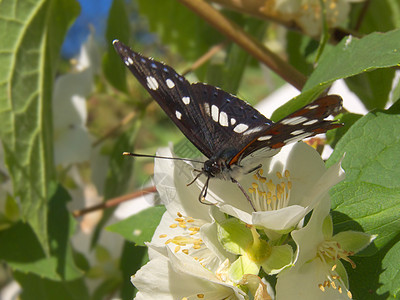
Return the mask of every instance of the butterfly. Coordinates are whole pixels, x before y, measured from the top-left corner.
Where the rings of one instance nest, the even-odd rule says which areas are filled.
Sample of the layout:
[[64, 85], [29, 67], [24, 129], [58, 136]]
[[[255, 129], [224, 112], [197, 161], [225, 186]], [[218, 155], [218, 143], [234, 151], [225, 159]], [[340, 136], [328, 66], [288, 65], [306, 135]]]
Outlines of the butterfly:
[[259, 161], [260, 157], [270, 157], [276, 154], [283, 146], [342, 126], [342, 124], [323, 119], [332, 114], [339, 112], [342, 106], [342, 98], [337, 95], [329, 95], [318, 99], [275, 123], [267, 118], [246, 102], [229, 93], [211, 85], [200, 83], [190, 83], [170, 66], [139, 54], [118, 40], [114, 40], [113, 45], [122, 60], [132, 73], [188, 139], [208, 158], [198, 174], [190, 184], [202, 175], [207, 177], [199, 197], [200, 202], [204, 203], [210, 178], [218, 178], [236, 183], [252, 206], [251, 200], [237, 179], [242, 175], [253, 172], [261, 167]]

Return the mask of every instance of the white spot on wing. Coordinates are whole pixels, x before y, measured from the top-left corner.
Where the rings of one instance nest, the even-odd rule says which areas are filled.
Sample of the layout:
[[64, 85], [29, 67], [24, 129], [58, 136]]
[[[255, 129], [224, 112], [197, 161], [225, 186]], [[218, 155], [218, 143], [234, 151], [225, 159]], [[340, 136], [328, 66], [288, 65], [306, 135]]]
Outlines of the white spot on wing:
[[131, 57], [128, 57], [127, 59], [126, 57], [125, 64], [128, 66], [133, 64], [133, 61]]
[[181, 120], [182, 114], [178, 111], [176, 111], [175, 114], [178, 119]]
[[305, 108], [310, 110], [314, 109], [318, 107], [318, 105], [308, 105], [310, 106], [306, 106]]
[[219, 109], [216, 105], [212, 105], [211, 108], [211, 113], [212, 119], [216, 122], [218, 122], [219, 113]]
[[206, 101], [204, 104], [204, 108], [205, 112], [209, 117], [210, 115], [210, 108], [208, 103]]
[[167, 85], [171, 90], [174, 86], [175, 88], [175, 84], [171, 79], [167, 79], [166, 82]]
[[292, 142], [301, 140], [305, 138], [313, 135], [313, 133], [307, 132], [306, 133], [290, 138], [284, 141], [285, 144], [291, 143]]
[[236, 119], [232, 118], [230, 120], [231, 125], [234, 125], [236, 123]]
[[219, 122], [221, 126], [227, 127], [229, 125], [228, 122], [228, 117], [226, 113], [224, 112], [220, 112], [219, 118]]
[[296, 116], [298, 117], [294, 117], [282, 120], [281, 123], [285, 125], [296, 125], [304, 122], [308, 120], [306, 117], [300, 116]]
[[307, 126], [310, 125], [317, 123], [319, 121], [316, 119], [312, 120], [309, 121], [304, 123], [303, 125]]
[[299, 135], [305, 132], [304, 131], [304, 130], [300, 129], [301, 130], [297, 130], [290, 133], [292, 135], [297, 136], [295, 135]]
[[250, 129], [243, 133], [244, 135], [248, 135], [253, 133], [261, 131], [263, 128], [264, 127], [259, 126], [251, 129]]
[[257, 139], [258, 141], [262, 141], [271, 139], [272, 137], [272, 135], [265, 135], [267, 136], [262, 136]]
[[237, 133], [242, 133], [248, 129], [248, 125], [241, 123], [237, 125], [236, 125], [234, 129], [233, 130]]
[[154, 77], [150, 76], [149, 75], [146, 79], [147, 81], [147, 85], [149, 89], [153, 90], [157, 90], [159, 86], [158, 83]]
[[190, 97], [184, 96], [186, 97], [182, 97], [182, 100], [185, 105], [188, 105], [190, 102]]

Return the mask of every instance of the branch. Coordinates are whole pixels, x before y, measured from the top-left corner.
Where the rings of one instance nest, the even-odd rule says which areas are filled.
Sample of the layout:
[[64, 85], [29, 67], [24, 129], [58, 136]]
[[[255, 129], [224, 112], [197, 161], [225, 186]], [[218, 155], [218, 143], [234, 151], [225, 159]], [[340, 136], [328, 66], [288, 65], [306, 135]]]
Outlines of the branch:
[[98, 210], [103, 210], [107, 208], [115, 206], [132, 199], [137, 198], [145, 194], [154, 193], [157, 191], [155, 186], [150, 186], [152, 187], [145, 188], [141, 190], [129, 194], [114, 198], [100, 204], [82, 209], [83, 210], [76, 210], [72, 212], [72, 215], [76, 218], [84, 215], [85, 214]]
[[301, 73], [274, 53], [261, 44], [261, 43], [250, 36], [241, 28], [237, 25], [229, 20], [205, 1], [201, 0], [196, 1], [190, 0], [178, 0], [193, 11], [219, 31], [229, 39], [237, 44], [258, 60], [262, 62], [286, 81], [291, 84], [299, 90], [302, 89], [306, 81], [306, 77]]

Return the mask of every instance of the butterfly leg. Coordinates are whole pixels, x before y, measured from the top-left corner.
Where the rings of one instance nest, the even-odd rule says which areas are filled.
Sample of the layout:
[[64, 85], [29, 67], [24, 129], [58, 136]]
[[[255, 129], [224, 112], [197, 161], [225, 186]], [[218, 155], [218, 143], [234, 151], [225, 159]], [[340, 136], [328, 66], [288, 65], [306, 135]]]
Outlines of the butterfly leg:
[[203, 204], [210, 205], [215, 205], [212, 203], [208, 203], [204, 201], [206, 201], [205, 197], [206, 199], [208, 188], [210, 176], [208, 176], [206, 181], [203, 187], [199, 196], [199, 202]]
[[236, 179], [233, 178], [231, 179], [233, 183], [236, 183], [239, 188], [242, 192], [250, 204], [254, 211], [256, 211], [256, 210], [249, 196], [246, 192], [242, 186]]
[[262, 166], [262, 164], [260, 164], [255, 167], [251, 169], [245, 173], [246, 175], [251, 173], [255, 171], [260, 169]]
[[194, 169], [194, 171], [199, 172], [191, 182], [186, 185], [189, 186], [195, 182], [204, 172], [203, 171]]

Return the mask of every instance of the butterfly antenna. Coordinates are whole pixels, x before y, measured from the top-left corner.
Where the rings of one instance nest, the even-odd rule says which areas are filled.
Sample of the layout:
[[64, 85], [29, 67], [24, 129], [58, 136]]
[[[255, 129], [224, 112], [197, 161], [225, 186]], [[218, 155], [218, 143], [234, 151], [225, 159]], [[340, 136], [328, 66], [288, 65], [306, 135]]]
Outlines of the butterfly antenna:
[[123, 152], [124, 157], [125, 156], [142, 157], [154, 158], [165, 159], [177, 160], [186, 161], [194, 162], [199, 163], [204, 163], [203, 161], [191, 160], [192, 159], [183, 158], [169, 157], [153, 155], [140, 154], [136, 153], [128, 152]]
[[244, 189], [240, 183], [236, 180], [232, 178], [232, 182], [237, 184], [237, 185], [244, 195], [250, 204], [254, 211], [256, 211], [256, 210], [249, 196]]

